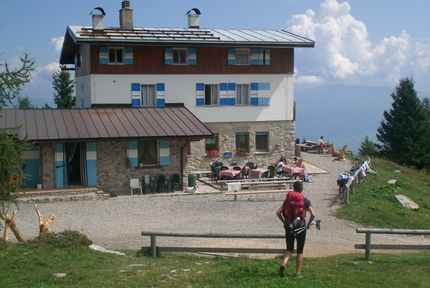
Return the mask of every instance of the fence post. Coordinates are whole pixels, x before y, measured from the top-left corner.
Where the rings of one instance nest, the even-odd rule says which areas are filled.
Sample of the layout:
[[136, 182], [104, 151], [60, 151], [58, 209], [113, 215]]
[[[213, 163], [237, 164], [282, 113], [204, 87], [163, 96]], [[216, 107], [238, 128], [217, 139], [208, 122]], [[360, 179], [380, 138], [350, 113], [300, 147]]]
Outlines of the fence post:
[[369, 232], [366, 232], [366, 236], [365, 249], [365, 258], [368, 262], [370, 259], [371, 242], [371, 232], [367, 231]]
[[156, 258], [156, 236], [153, 234], [152, 233], [150, 237], [151, 241], [150, 239], [151, 245], [151, 255], [154, 257], [152, 258]]

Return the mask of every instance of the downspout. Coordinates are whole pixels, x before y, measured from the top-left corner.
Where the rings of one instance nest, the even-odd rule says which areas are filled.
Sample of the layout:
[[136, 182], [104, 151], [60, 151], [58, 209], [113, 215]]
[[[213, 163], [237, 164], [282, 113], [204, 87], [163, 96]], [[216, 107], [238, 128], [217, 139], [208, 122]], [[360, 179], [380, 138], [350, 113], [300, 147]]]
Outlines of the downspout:
[[182, 190], [184, 190], [183, 175], [184, 166], [183, 163], [183, 157], [184, 159], [183, 152], [184, 148], [188, 145], [189, 141], [187, 138], [185, 145], [184, 146], [183, 145], [181, 149], [180, 164], [180, 168], [181, 172], [180, 170]]

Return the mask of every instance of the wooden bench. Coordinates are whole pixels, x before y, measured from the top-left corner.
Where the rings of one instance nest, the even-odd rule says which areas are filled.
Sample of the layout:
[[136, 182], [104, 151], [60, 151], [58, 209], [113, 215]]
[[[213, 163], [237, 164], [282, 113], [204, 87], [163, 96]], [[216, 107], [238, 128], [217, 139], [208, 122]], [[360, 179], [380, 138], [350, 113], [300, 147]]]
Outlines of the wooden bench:
[[225, 196], [234, 196], [234, 201], [236, 201], [238, 195], [246, 195], [257, 194], [261, 194], [280, 193], [287, 193], [293, 191], [290, 189], [285, 189], [283, 190], [269, 190], [251, 191], [245, 191], [231, 192], [227, 192], [226, 191]]
[[221, 186], [222, 187], [226, 186], [229, 183], [241, 183], [245, 184], [252, 183], [270, 183], [282, 181], [288, 183], [294, 183], [294, 181], [290, 178], [292, 177], [276, 177], [274, 178], [267, 178], [247, 179], [236, 179], [222, 180], [218, 180], [218, 182]]
[[245, 182], [241, 184], [242, 189], [245, 189], [253, 187], [253, 188], [260, 187], [283, 187], [288, 184], [289, 184], [291, 189], [292, 185], [295, 181], [293, 180], [288, 180], [286, 181], [280, 181], [262, 182]]

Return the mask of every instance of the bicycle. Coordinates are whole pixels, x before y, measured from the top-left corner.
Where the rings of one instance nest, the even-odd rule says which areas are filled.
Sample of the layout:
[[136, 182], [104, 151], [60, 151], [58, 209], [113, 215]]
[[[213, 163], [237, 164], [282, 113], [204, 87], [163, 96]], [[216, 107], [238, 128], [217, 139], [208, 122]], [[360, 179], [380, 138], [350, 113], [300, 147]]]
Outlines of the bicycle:
[[347, 185], [351, 178], [351, 171], [346, 171], [342, 174], [339, 174], [337, 181], [337, 183], [339, 187], [339, 199], [344, 203], [348, 203], [349, 201], [349, 188]]

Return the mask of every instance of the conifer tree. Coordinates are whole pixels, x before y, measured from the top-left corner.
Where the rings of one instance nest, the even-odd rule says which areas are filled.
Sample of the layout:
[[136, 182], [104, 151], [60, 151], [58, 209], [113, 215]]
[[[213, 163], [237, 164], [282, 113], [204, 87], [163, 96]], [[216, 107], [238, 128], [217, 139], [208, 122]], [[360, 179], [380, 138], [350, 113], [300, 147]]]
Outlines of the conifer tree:
[[71, 73], [67, 70], [63, 70], [64, 66], [61, 66], [60, 69], [52, 74], [53, 80], [52, 84], [54, 89], [54, 102], [57, 106], [57, 108], [73, 108], [76, 104], [76, 98], [74, 95], [73, 97], [75, 81], [72, 77]]
[[393, 101], [391, 110], [383, 112], [384, 119], [381, 123], [381, 125], [377, 130], [377, 138], [382, 144], [380, 147], [381, 154], [390, 160], [403, 165], [412, 166], [421, 169], [425, 168], [430, 169], [430, 154], [430, 127], [422, 104], [414, 88], [414, 82], [412, 78], [402, 78], [391, 95]]
[[367, 135], [366, 135], [364, 140], [361, 143], [359, 150], [358, 149], [359, 156], [374, 156], [378, 154], [375, 144], [371, 141], [369, 139]]

